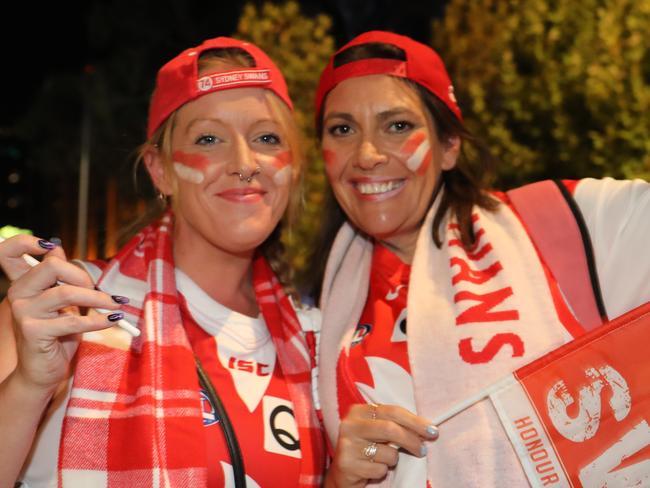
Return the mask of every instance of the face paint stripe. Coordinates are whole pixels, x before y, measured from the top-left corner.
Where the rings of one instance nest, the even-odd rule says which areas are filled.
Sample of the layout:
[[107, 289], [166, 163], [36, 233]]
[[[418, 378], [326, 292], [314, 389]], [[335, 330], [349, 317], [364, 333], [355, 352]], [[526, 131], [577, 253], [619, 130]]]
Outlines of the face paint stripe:
[[323, 149], [322, 151], [323, 159], [326, 165], [330, 165], [334, 163], [335, 162], [336, 154], [333, 150]]
[[426, 171], [428, 166], [428, 162], [430, 162], [432, 157], [432, 153], [431, 149], [429, 149], [422, 159], [422, 163], [417, 171], [418, 176], [419, 175], [423, 175]]
[[430, 153], [430, 146], [428, 140], [424, 140], [417, 148], [413, 154], [406, 160], [406, 165], [411, 171], [416, 172], [419, 170], [425, 160], [427, 153]]
[[274, 182], [278, 185], [284, 185], [288, 184], [291, 176], [291, 166], [285, 166], [285, 167], [276, 172], [273, 178]]
[[203, 172], [206, 170], [210, 163], [208, 158], [201, 154], [191, 154], [178, 150], [173, 152], [172, 157], [174, 161]]
[[176, 174], [180, 178], [191, 183], [199, 184], [204, 181], [204, 174], [199, 170], [190, 167], [182, 163], [178, 162], [174, 162], [173, 165]]
[[409, 155], [415, 152], [420, 145], [427, 139], [427, 135], [422, 131], [414, 133], [411, 137], [409, 137], [402, 147], [401, 152], [406, 155]]

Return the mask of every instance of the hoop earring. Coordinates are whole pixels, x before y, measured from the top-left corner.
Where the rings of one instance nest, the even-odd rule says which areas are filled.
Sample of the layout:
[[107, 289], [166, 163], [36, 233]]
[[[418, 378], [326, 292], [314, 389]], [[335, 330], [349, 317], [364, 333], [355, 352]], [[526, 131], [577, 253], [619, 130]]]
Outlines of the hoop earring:
[[166, 207], [168, 203], [168, 196], [162, 192], [158, 192], [157, 196], [157, 200], [159, 204], [163, 207]]

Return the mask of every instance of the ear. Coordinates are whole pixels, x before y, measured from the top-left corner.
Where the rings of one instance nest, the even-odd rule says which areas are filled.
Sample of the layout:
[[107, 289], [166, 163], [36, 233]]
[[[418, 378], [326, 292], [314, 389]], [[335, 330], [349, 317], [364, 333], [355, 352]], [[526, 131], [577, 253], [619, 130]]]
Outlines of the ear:
[[144, 152], [143, 161], [155, 187], [166, 196], [173, 194], [173, 186], [171, 181], [169, 181], [169, 176], [165, 170], [161, 153], [157, 147], [151, 146]]
[[453, 135], [448, 138], [443, 144], [443, 155], [441, 167], [442, 170], [449, 170], [454, 168], [460, 153], [461, 145], [461, 139], [458, 135]]

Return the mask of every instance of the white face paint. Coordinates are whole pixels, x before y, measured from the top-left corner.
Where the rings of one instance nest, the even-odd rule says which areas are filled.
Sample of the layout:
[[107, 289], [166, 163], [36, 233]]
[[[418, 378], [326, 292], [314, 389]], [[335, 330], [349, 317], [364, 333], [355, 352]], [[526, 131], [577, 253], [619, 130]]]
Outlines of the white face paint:
[[291, 152], [287, 151], [275, 155], [257, 154], [256, 160], [262, 169], [273, 175], [272, 178], [275, 184], [279, 186], [285, 186], [290, 183], [292, 174], [292, 167], [290, 163], [291, 159]]
[[204, 175], [202, 171], [192, 168], [182, 163], [178, 162], [173, 163], [174, 170], [177, 176], [181, 179], [188, 182], [196, 184], [201, 184], [204, 180]]
[[430, 144], [428, 139], [426, 139], [420, 143], [411, 156], [405, 162], [407, 167], [413, 172], [417, 172], [425, 161], [429, 153], [430, 149]]
[[289, 184], [291, 177], [291, 166], [286, 166], [279, 170], [274, 174], [273, 179], [276, 184], [283, 186]]

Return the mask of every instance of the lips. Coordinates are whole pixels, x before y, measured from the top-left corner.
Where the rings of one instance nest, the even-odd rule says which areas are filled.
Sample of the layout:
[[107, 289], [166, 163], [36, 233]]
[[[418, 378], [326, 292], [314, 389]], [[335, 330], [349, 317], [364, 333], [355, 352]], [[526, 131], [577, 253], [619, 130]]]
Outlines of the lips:
[[261, 200], [267, 192], [258, 188], [252, 188], [248, 187], [246, 188], [232, 188], [226, 189], [217, 193], [216, 196], [220, 197], [229, 201], [239, 203], [255, 203]]

